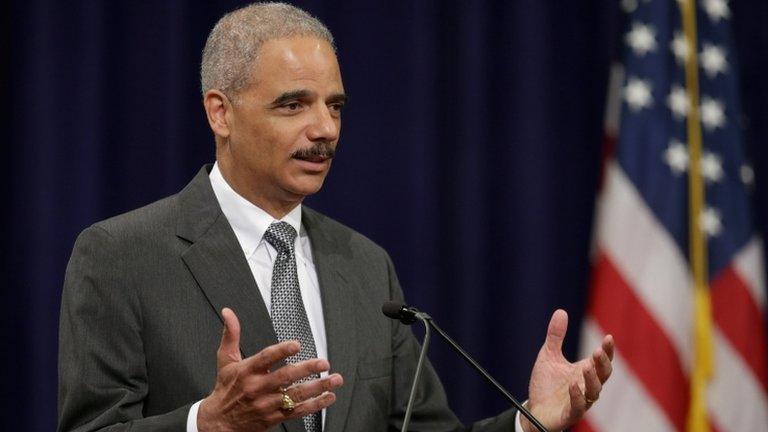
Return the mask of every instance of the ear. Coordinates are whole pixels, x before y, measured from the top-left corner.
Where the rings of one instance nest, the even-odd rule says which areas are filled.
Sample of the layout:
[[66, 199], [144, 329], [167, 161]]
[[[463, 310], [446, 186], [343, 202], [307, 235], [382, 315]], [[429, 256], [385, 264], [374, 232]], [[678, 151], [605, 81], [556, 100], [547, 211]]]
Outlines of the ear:
[[226, 139], [230, 134], [230, 127], [232, 104], [225, 94], [218, 90], [209, 90], [204, 94], [203, 101], [204, 107], [207, 117], [210, 126], [215, 135]]

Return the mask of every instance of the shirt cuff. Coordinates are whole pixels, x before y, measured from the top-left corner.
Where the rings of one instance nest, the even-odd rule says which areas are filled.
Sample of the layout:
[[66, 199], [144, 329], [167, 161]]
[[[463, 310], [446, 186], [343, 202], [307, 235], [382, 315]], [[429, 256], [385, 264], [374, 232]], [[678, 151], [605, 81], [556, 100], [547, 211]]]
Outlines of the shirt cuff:
[[[517, 410], [515, 417], [515, 428], [514, 430], [518, 432], [523, 432], [523, 430], [521, 420], [521, 414], [520, 410]], [[528, 400], [527, 400], [522, 403], [523, 406], [527, 408], [527, 404]], [[190, 432], [197, 432], [197, 430], [193, 430], [195, 431], [187, 431]]]
[[197, 423], [197, 417], [199, 408], [202, 400], [192, 405], [189, 412], [187, 419], [186, 428], [186, 432], [198, 432]]
[[[515, 428], [514, 430], [519, 432], [523, 432], [523, 431], [521, 423], [521, 415], [519, 410], [516, 414], [515, 419]], [[197, 432], [197, 429], [191, 430], [189, 428], [189, 422], [188, 420], [188, 425], [187, 432]], [[194, 405], [193, 408], [194, 410]]]

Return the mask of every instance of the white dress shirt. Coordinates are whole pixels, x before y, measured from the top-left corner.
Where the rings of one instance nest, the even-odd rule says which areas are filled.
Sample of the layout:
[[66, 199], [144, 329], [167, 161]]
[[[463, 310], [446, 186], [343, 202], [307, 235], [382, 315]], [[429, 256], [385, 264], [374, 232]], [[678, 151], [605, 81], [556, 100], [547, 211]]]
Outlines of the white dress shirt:
[[[235, 192], [223, 177], [216, 162], [209, 176], [214, 193], [225, 216], [232, 227], [252, 272], [267, 309], [271, 311], [271, 281], [274, 262], [277, 252], [263, 237], [270, 225], [276, 220], [263, 210]], [[301, 222], [301, 204], [280, 220], [290, 224], [297, 232], [295, 247], [298, 277], [302, 298], [312, 332], [318, 358], [327, 359], [327, 344], [319, 284], [312, 256], [310, 240]], [[197, 432], [197, 416], [201, 400], [190, 408], [187, 421], [187, 432]], [[516, 416], [516, 431], [522, 431], [519, 411]], [[325, 418], [325, 409], [322, 413], [323, 426]]]

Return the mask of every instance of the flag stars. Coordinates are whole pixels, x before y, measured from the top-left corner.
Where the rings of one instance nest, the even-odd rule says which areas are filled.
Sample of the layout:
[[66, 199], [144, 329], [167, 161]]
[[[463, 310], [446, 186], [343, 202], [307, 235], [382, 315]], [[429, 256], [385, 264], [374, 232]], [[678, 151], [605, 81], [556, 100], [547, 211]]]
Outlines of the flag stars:
[[653, 98], [651, 92], [651, 85], [649, 81], [634, 77], [630, 77], [623, 91], [624, 98], [632, 111], [637, 112], [644, 108], [649, 108], [653, 103]]
[[723, 229], [720, 212], [716, 209], [710, 207], [705, 209], [700, 215], [699, 220], [700, 228], [710, 237], [717, 237], [721, 233]]
[[722, 166], [722, 159], [717, 155], [710, 152], [704, 152], [701, 158], [700, 163], [701, 173], [707, 183], [714, 183], [722, 180], [724, 173]]
[[752, 186], [754, 182], [754, 172], [752, 167], [746, 164], [745, 164], [740, 167], [740, 177], [743, 183], [748, 186]]
[[716, 23], [723, 19], [730, 19], [730, 10], [728, 4], [726, 0], [703, 0], [703, 8], [709, 17], [711, 21]]
[[634, 12], [637, 8], [638, 7], [637, 0], [621, 0], [621, 6], [622, 10], [626, 13], [630, 13]]
[[657, 50], [657, 43], [655, 38], [656, 32], [652, 26], [636, 22], [632, 24], [632, 29], [627, 34], [625, 39], [627, 44], [632, 48], [636, 55], [643, 56], [649, 52]]
[[[690, 161], [688, 150], [685, 144], [677, 140], [672, 139], [669, 144], [663, 155], [664, 160], [675, 176], [679, 176], [687, 171]], [[724, 175], [721, 157], [713, 153], [704, 151], [699, 161], [699, 164], [702, 176], [707, 183], [715, 183], [721, 181]]]
[[725, 50], [716, 45], [708, 43], [704, 43], [702, 52], [700, 54], [700, 63], [706, 74], [710, 79], [716, 77], [718, 73], [723, 73], [727, 70], [728, 66], [725, 55]]
[[680, 120], [686, 117], [688, 112], [689, 104], [688, 96], [684, 88], [676, 84], [673, 85], [667, 98], [667, 105], [670, 109], [675, 119]]
[[682, 32], [676, 31], [673, 39], [670, 43], [670, 48], [674, 55], [676, 60], [680, 64], [684, 64], [687, 59], [689, 55], [689, 45], [687, 40]]
[[665, 161], [670, 167], [673, 173], [678, 176], [685, 172], [687, 170], [689, 158], [686, 146], [682, 143], [674, 139], [670, 141], [669, 147], [665, 151], [663, 156]]
[[724, 112], [723, 104], [719, 100], [704, 96], [702, 100], [700, 108], [701, 120], [704, 127], [707, 131], [711, 131], [717, 128], [724, 126], [726, 118]]

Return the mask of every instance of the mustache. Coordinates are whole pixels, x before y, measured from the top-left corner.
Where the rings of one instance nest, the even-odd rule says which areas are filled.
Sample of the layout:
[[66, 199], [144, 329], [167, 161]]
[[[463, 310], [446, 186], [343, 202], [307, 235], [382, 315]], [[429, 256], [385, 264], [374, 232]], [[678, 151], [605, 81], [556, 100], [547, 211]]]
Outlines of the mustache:
[[315, 143], [312, 147], [297, 150], [291, 154], [291, 158], [302, 158], [317, 157], [332, 158], [335, 156], [336, 152], [335, 148], [329, 143], [325, 142]]

